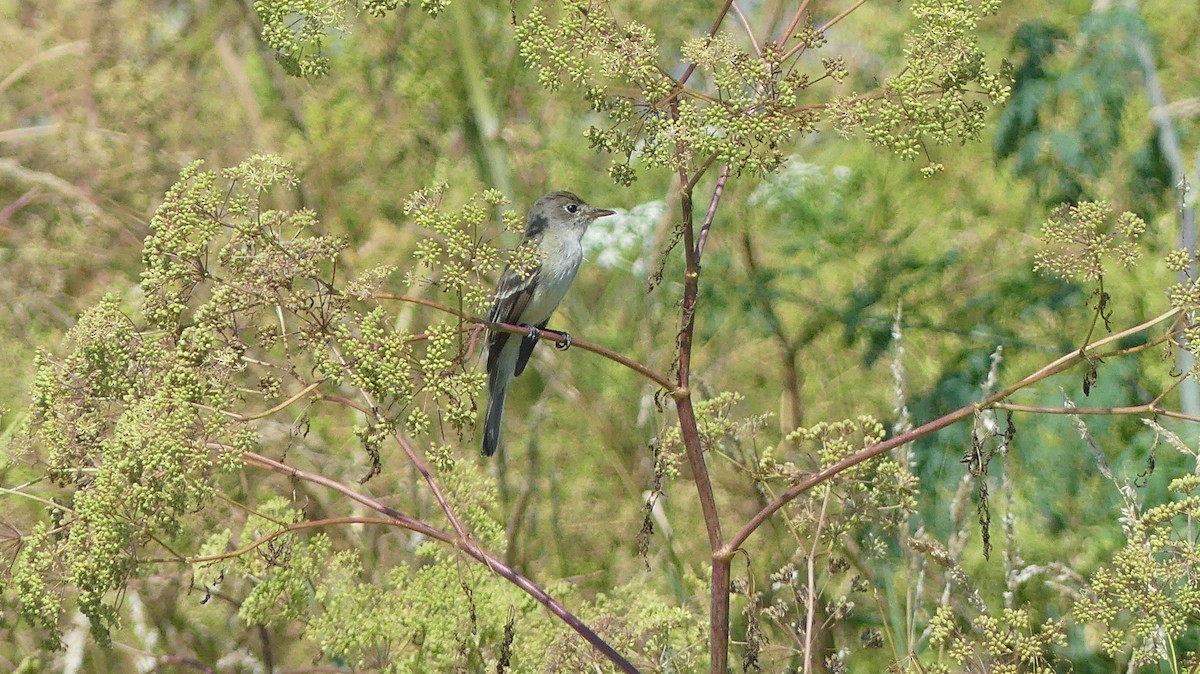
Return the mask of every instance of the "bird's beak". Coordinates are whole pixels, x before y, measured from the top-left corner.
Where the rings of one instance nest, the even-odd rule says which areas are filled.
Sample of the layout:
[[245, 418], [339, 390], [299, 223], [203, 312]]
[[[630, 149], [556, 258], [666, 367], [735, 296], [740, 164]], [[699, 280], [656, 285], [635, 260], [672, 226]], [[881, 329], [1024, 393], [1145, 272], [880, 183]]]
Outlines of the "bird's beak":
[[591, 215], [592, 219], [595, 219], [608, 216], [615, 214], [614, 210], [599, 208], [592, 208]]

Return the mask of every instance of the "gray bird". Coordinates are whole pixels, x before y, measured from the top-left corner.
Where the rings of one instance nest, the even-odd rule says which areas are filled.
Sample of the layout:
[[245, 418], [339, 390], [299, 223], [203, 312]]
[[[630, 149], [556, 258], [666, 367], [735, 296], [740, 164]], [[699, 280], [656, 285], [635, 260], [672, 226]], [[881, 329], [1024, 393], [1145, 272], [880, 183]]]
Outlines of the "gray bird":
[[[532, 335], [525, 337], [495, 330], [489, 334], [487, 363], [489, 398], [481, 450], [484, 456], [492, 456], [499, 447], [505, 398], [510, 381], [523, 372], [538, 341], [537, 332], [545, 327], [571, 284], [583, 259], [581, 243], [582, 236], [595, 219], [613, 214], [612, 210], [592, 207], [574, 194], [562, 190], [545, 195], [533, 205], [526, 222], [522, 244], [535, 243], [541, 258], [541, 264], [523, 277], [510, 267], [506, 267], [500, 280], [488, 321], [533, 327]], [[568, 335], [561, 348], [569, 347], [570, 339]]]

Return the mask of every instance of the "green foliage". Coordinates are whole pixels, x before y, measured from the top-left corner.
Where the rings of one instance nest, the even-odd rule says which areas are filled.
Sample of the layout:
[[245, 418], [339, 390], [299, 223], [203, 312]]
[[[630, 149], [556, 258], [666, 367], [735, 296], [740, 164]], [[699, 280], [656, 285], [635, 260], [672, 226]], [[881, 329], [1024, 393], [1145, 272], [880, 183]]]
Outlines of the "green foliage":
[[[262, 24], [261, 38], [274, 52], [278, 61], [290, 76], [317, 78], [329, 75], [331, 63], [326, 51], [330, 33], [349, 33], [353, 16], [362, 11], [378, 19], [401, 6], [407, 7], [412, 0], [366, 0], [360, 5], [344, 0], [255, 0], [253, 7]], [[448, 4], [448, 0], [421, 0], [421, 8], [435, 18]]]
[[912, 160], [924, 154], [927, 163], [922, 172], [928, 175], [945, 169], [931, 158], [928, 145], [962, 144], [979, 138], [989, 105], [981, 100], [970, 100], [968, 87], [979, 86], [993, 106], [1003, 104], [1009, 95], [1011, 76], [1005, 68], [996, 73], [986, 66], [984, 53], [978, 46], [976, 31], [981, 18], [996, 12], [999, 3], [989, 1], [976, 4], [963, 0], [924, 0], [913, 4], [913, 14], [918, 21], [917, 26], [906, 38], [904, 67], [899, 74], [889, 78], [879, 96], [849, 96], [832, 101], [830, 115], [840, 133], [847, 134], [860, 126], [868, 141], [892, 151], [905, 160]]
[[1054, 210], [1042, 228], [1041, 235], [1048, 249], [1037, 255], [1034, 268], [1038, 271], [1050, 272], [1064, 278], [1075, 278], [1086, 281], [1100, 280], [1104, 275], [1104, 262], [1110, 259], [1128, 268], [1135, 264], [1140, 254], [1136, 241], [1146, 230], [1145, 222], [1133, 213], [1126, 212], [1114, 218], [1110, 204], [1104, 202], [1086, 202], [1075, 205], [1063, 205]]
[[[78, 604], [100, 643], [107, 643], [118, 620], [114, 596], [135, 572], [144, 546], [183, 534], [182, 518], [205, 508], [214, 496], [213, 476], [239, 463], [231, 448], [245, 443], [245, 419], [227, 411], [243, 397], [237, 386], [251, 345], [242, 340], [256, 327], [252, 318], [266, 307], [296, 307], [317, 297], [317, 271], [341, 246], [333, 239], [297, 237], [311, 220], [309, 214], [286, 214], [262, 208], [261, 198], [272, 186], [293, 180], [288, 166], [274, 157], [255, 157], [224, 173], [226, 186], [194, 164], [185, 170], [151, 223], [153, 232], [144, 245], [143, 313], [151, 329], [140, 328], [111, 296], [83, 316], [68, 336], [66, 356], [60, 361], [42, 356], [31, 405], [31, 439], [46, 454], [50, 478], [70, 491], [67, 517], [57, 538], [38, 541], [56, 552], [56, 596], [62, 602], [69, 587], [76, 590]], [[21, 601], [45, 618], [44, 598], [25, 594]], [[272, 345], [279, 334], [259, 331], [255, 336]], [[316, 311], [307, 316], [332, 320]]]
[[[854, 528], [876, 526], [889, 529], [905, 521], [915, 506], [914, 496], [919, 486], [918, 479], [891, 456], [885, 455], [855, 465], [843, 473], [844, 477], [835, 488], [827, 484], [819, 486], [797, 506], [801, 513], [792, 523], [799, 531], [817, 526], [816, 534], [834, 541]], [[795, 460], [778, 459], [770, 449], [763, 452], [760, 459], [758, 480], [782, 480], [786, 483], [798, 481], [811, 472], [828, 467], [883, 440], [884, 429], [881, 423], [869, 416], [834, 422], [821, 422], [809, 428], [798, 428], [784, 438], [794, 449]], [[815, 510], [827, 509], [832, 490], [837, 492], [836, 505], [827, 513], [828, 517], [810, 521], [807, 516]]]
[[[1200, 516], [1200, 478], [1193, 474], [1177, 478], [1169, 484], [1173, 500], [1143, 510], [1133, 503], [1128, 503], [1122, 514], [1122, 523], [1127, 536], [1125, 546], [1116, 553], [1109, 564], [1091, 576], [1088, 591], [1074, 607], [1080, 620], [1100, 624], [1104, 631], [1102, 645], [1105, 651], [1115, 657], [1128, 653], [1133, 667], [1168, 661], [1173, 671], [1180, 671], [1181, 641], [1198, 636], [1196, 626], [1200, 620], [1200, 546], [1192, 530], [1195, 519]], [[1165, 438], [1166, 444], [1195, 460], [1198, 451], [1184, 444], [1178, 436], [1150, 421], [1159, 438]]]
[[[352, 550], [336, 550], [332, 540], [324, 534], [305, 535], [287, 528], [303, 519], [303, 514], [281, 499], [261, 505], [263, 513], [272, 519], [251, 518], [243, 534], [242, 545], [260, 543], [257, 555], [229, 556], [198, 568], [195, 581], [214, 580], [227, 590], [246, 586], [251, 578], [262, 580], [251, 585], [238, 613], [246, 624], [280, 627], [295, 623], [304, 624], [304, 636], [333, 661], [384, 672], [403, 672], [450, 668], [464, 656], [477, 666], [496, 656], [492, 647], [502, 641], [503, 625], [496, 619], [516, 606], [537, 621], [536, 605], [509, 585], [488, 577], [486, 569], [475, 565], [466, 566], [440, 546], [425, 544], [415, 550], [419, 565], [411, 568], [405, 565], [376, 574], [365, 571], [360, 554]], [[219, 535], [212, 541], [220, 548], [228, 543]]]
[[211, 475], [232, 462], [225, 456], [220, 442], [241, 430], [231, 418], [205, 411], [226, 406], [234, 392], [226, 368], [199, 362], [190, 345], [163, 334], [136, 334], [112, 297], [83, 316], [67, 338], [70, 351], [62, 362], [42, 357], [31, 410], [32, 440], [46, 451], [49, 479], [73, 490], [58, 537], [35, 537], [36, 547], [29, 549], [21, 561], [44, 569], [46, 550], [54, 551], [54, 591], [44, 595], [28, 585], [21, 599], [28, 617], [45, 626], [48, 597], [63, 599], [59, 582], [78, 589], [79, 610], [89, 618], [95, 638], [105, 644], [118, 621], [111, 593], [122, 589], [135, 570], [139, 551], [158, 537], [180, 534], [179, 518], [204, 507], [212, 498]]
[[1023, 672], [1049, 674], [1056, 671], [1049, 653], [1053, 647], [1065, 645], [1065, 634], [1061, 623], [1049, 620], [1038, 628], [1032, 627], [1029, 612], [1024, 609], [1005, 609], [997, 616], [983, 614], [974, 618], [967, 628], [956, 624], [954, 612], [943, 606], [931, 622], [931, 645], [945, 649], [947, 659], [954, 663], [952, 667], [940, 663], [928, 665], [926, 671], [947, 673], [969, 666], [981, 666], [996, 674], [1017, 674]]
[[[683, 63], [692, 66], [705, 82], [697, 89], [672, 77], [659, 61], [656, 35], [642, 23], [618, 21], [607, 3], [570, 0], [553, 20], [537, 5], [517, 27], [517, 40], [528, 63], [539, 71], [539, 83], [554, 92], [567, 82], [583, 90], [590, 105], [610, 118], [608, 127], [592, 126], [586, 135], [593, 148], [618, 155], [609, 172], [616, 183], [629, 186], [636, 179], [635, 158], [649, 167], [698, 166], [714, 161], [730, 165], [737, 174], [763, 174], [775, 170], [786, 157], [782, 149], [793, 137], [812, 133], [822, 119], [817, 106], [803, 104], [811, 86], [824, 82], [839, 83], [849, 75], [842, 57], [822, 58], [820, 74], [797, 69], [804, 51], [826, 46], [822, 32], [809, 25], [800, 34], [800, 46], [791, 49], [769, 42], [756, 51], [741, 46], [730, 34], [722, 31], [689, 40], [679, 47]], [[925, 144], [961, 143], [979, 138], [987, 103], [968, 99], [967, 86], [982, 87], [993, 105], [1002, 103], [1008, 95], [1007, 76], [989, 71], [974, 36], [980, 16], [996, 11], [995, 3], [985, 2], [978, 8], [962, 0], [916, 2], [913, 11], [919, 23], [906, 48], [909, 59], [901, 73], [890, 79], [880, 96], [845, 96], [830, 104], [829, 117], [843, 134], [861, 128], [869, 140], [913, 160]], [[939, 168], [925, 152], [930, 171]]]
[[[338, 299], [321, 277], [347, 243], [336, 237], [306, 236], [316, 223], [314, 214], [304, 210], [288, 212], [267, 208], [264, 201], [274, 187], [294, 188], [296, 184], [292, 166], [277, 156], [257, 156], [221, 173], [222, 184], [214, 171], [201, 172], [199, 163], [185, 169], [151, 222], [152, 233], [143, 249], [142, 287], [146, 297], [144, 313], [153, 326], [193, 339], [198, 353], [217, 343], [214, 334], [237, 326], [238, 319], [279, 303], [286, 307], [316, 305], [313, 310], [300, 310], [310, 330], [298, 334], [304, 347], [314, 331], [337, 321], [345, 312], [345, 302]], [[272, 347], [281, 336], [265, 329], [263, 344]], [[207, 301], [197, 302], [209, 290]]]
[[48, 650], [60, 649], [58, 626], [63, 611], [59, 597], [50, 588], [58, 562], [55, 548], [51, 543], [46, 523], [38, 522], [26, 537], [25, 545], [16, 558], [11, 573], [12, 583], [18, 595], [22, 616], [45, 635], [39, 641], [39, 647]]
[[[1195, 312], [1200, 306], [1200, 279], [1192, 278], [1189, 273], [1184, 280], [1172, 284], [1166, 292], [1171, 306], [1183, 312]], [[1195, 258], [1195, 254], [1190, 254], [1185, 250], [1176, 249], [1169, 252], [1166, 257], [1166, 264], [1168, 268], [1179, 272], [1183, 272], [1189, 269]], [[1200, 336], [1200, 332], [1194, 324], [1190, 324], [1184, 328], [1184, 335], [1186, 339], [1185, 347], [1192, 351], [1200, 344], [1197, 340]]]
[[[1047, 219], [1032, 190], [1048, 197], [1066, 186], [1114, 203], [1085, 202], [1051, 215], [1039, 269], [1123, 291], [1121, 325], [1156, 313], [1171, 279], [1154, 263], [1121, 270], [1138, 249], [1175, 246], [1163, 199], [1108, 195], [1113, 180], [1158, 180], [1155, 138], [1141, 129], [1127, 37], [1146, 38], [1172, 56], [1190, 47], [1188, 8], [1145, 5], [1147, 21], [1109, 13], [1078, 22], [1069, 8], [955, 1], [810, 6], [785, 33], [789, 6], [736, 3], [710, 37], [713, 3], [459, 3], [451, 20], [427, 21], [403, 2], [260, 2], [251, 7], [70, 1], [29, 5], [0, 28], [0, 135], [0, 257], [7, 271], [0, 320], [12, 373], [0, 404], [5, 439], [30, 426], [0, 463], [5, 515], [0, 542], [15, 560], [0, 567], [0, 663], [32, 671], [51, 660], [34, 649], [81, 643], [76, 608], [119, 649], [72, 645], [87, 671], [117, 672], [188, 659], [216, 668], [341, 666], [376, 671], [596, 671], [612, 665], [534, 600], [453, 545], [363, 518], [365, 504], [384, 505], [456, 537], [422, 473], [428, 468], [473, 542], [533, 579], [645, 672], [706, 670], [711, 559], [680, 432], [659, 389], [597, 354], [540, 349], [513, 393], [512, 446], [497, 463], [477, 464], [471, 433], [483, 379], [475, 365], [483, 332], [429, 302], [479, 316], [502, 264], [533, 265], [533, 251], [499, 252], [498, 229], [520, 230], [522, 207], [548, 188], [574, 188], [594, 203], [631, 210], [600, 222], [584, 242], [590, 259], [554, 323], [656, 369], [671, 369], [681, 278], [679, 205], [648, 209], [672, 198], [678, 160], [692, 178], [709, 162], [732, 166], [703, 259], [690, 390], [726, 536], [782, 491], [887, 436], [937, 416], [1077, 348], [1094, 311], [1078, 286], [1029, 274], [1035, 242], [1020, 225]], [[747, 670], [1111, 670], [1111, 658], [1153, 662], [1174, 647], [1179, 671], [1196, 642], [1191, 543], [1195, 487], [1131, 417], [1096, 423], [1081, 443], [1063, 417], [1021, 414], [987, 464], [959, 465], [973, 438], [960, 426], [857, 465], [787, 504], [735, 553], [730, 661]], [[1172, 362], [1111, 356], [1091, 363], [1094, 407], [1175, 406]], [[989, 66], [1021, 25], [1014, 89], [997, 144], [1016, 147], [1028, 183], [1004, 179], [978, 146], [936, 150], [975, 138], [1008, 85], [1006, 65]], [[1148, 471], [1142, 508], [1113, 510], [1087, 448], [1128, 472]], [[1012, 402], [1058, 408], [1078, 372], [1023, 391]], [[990, 487], [1000, 553], [984, 561], [975, 508]], [[1171, 288], [1170, 303], [1188, 317], [1200, 302], [1192, 279]], [[1186, 59], [1162, 59], [1168, 95], [1187, 86]], [[860, 134], [895, 157], [811, 132], [824, 126]], [[596, 148], [616, 155], [609, 172], [626, 190], [599, 185]], [[921, 156], [937, 180], [921, 182], [901, 161]], [[267, 155], [242, 162], [246, 147], [277, 148], [298, 166]], [[39, 345], [31, 406], [18, 396]], [[656, 257], [663, 261], [647, 296], [635, 292]], [[1172, 251], [1168, 269], [1185, 271], [1193, 255]], [[181, 158], [203, 157], [172, 188]], [[1144, 529], [1121, 542], [1117, 516]], [[714, 176], [697, 176], [697, 213]], [[1072, 598], [1090, 576], [1089, 598], [1072, 613]], [[983, 410], [976, 431], [1000, 437]], [[1154, 600], [1135, 603], [1137, 586], [1157, 589]], [[386, 293], [400, 279], [412, 298]], [[1173, 115], [1187, 144], [1190, 120]]]
[[[24, 618], [43, 631], [46, 648], [59, 644], [59, 625], [71, 602], [89, 619], [98, 644], [107, 645], [122, 623], [119, 598], [131, 582], [153, 570], [151, 549], [193, 561], [193, 583], [203, 591], [239, 594], [239, 618], [274, 629], [303, 622], [306, 636], [327, 658], [383, 671], [418, 671], [461, 663], [571, 661], [586, 648], [517, 588], [438, 545], [414, 547], [411, 567], [401, 563], [383, 583], [365, 567], [361, 554], [323, 533], [305, 535], [304, 514], [289, 500], [276, 497], [247, 508], [244, 522], [197, 540], [215, 504], [240, 489], [222, 481], [223, 473], [245, 461], [298, 399], [319, 402], [321, 386], [352, 387], [368, 402], [357, 434], [372, 465], [364, 481], [384, 470], [384, 449], [397, 436], [436, 437], [471, 426], [483, 375], [466, 367], [462, 322], [431, 322], [420, 336], [395, 328], [396, 319], [380, 306], [360, 312], [348, 293], [367, 300], [389, 270], [376, 268], [354, 282], [335, 275], [345, 240], [313, 234], [318, 224], [311, 211], [268, 208], [277, 192], [297, 185], [291, 165], [275, 156], [255, 156], [231, 169], [209, 172], [196, 162], [184, 170], [156, 213], [144, 246], [141, 312], [128, 312], [111, 296], [83, 315], [70, 333], [64, 357], [40, 356], [31, 412], [30, 447], [47, 457], [50, 477], [62, 488], [64, 514], [53, 534], [40, 523], [28, 535], [11, 571]], [[499, 253], [483, 241], [488, 211], [505, 200], [495, 191], [470, 199], [457, 211], [444, 210], [440, 191], [426, 189], [408, 200], [414, 222], [436, 236], [422, 247], [414, 285], [433, 286], [465, 310], [478, 313], [485, 305], [484, 274], [502, 264]], [[670, 610], [642, 591], [594, 609], [614, 640], [641, 649], [648, 643], [674, 660], [673, 649], [694, 653], [700, 622], [690, 611]], [[424, 450], [462, 524], [484, 549], [503, 550], [506, 538], [492, 482], [458, 456], [454, 445], [433, 445]], [[308, 428], [319, 418], [341, 418], [335, 411], [292, 413], [291, 424]], [[516, 618], [548, 641], [533, 649], [513, 631]], [[265, 412], [251, 411], [258, 405], [283, 398], [283, 402]], [[495, 619], [520, 607], [507, 621]]]
[[[1136, 55], [1136, 44], [1151, 44], [1144, 19], [1136, 12], [1119, 6], [1085, 14], [1073, 31], [1039, 19], [1020, 26], [1013, 37], [1013, 49], [1023, 56], [1017, 68], [1012, 101], [1000, 118], [994, 143], [998, 157], [1013, 159], [1012, 170], [1015, 175], [1029, 179], [1046, 203], [1073, 202], [1098, 198], [1097, 185], [1120, 155], [1129, 151], [1122, 120], [1130, 106], [1136, 103], [1143, 65]], [[1130, 188], [1131, 204], [1163, 198], [1150, 176], [1161, 170], [1162, 159], [1141, 158], [1138, 170], [1117, 178], [1119, 184]], [[1147, 147], [1157, 145], [1152, 134], [1145, 140]]]
[[[404, 201], [404, 213], [412, 218], [414, 223], [436, 235], [419, 242], [414, 255], [417, 266], [405, 275], [409, 286], [424, 285], [435, 287], [442, 293], [450, 293], [458, 310], [478, 315], [486, 312], [492, 298], [487, 278], [503, 266], [497, 249], [484, 243], [488, 232], [486, 222], [490, 213], [510, 202], [497, 190], [489, 190], [467, 201], [456, 211], [445, 210], [443, 202], [448, 185], [442, 184], [419, 190]], [[524, 224], [519, 214], [507, 209], [502, 212], [503, 223], [511, 231], [520, 231]], [[541, 261], [533, 257], [531, 251], [517, 251], [517, 257], [508, 262], [523, 268], [530, 268]]]
[[[516, 587], [490, 574], [485, 566], [471, 563], [441, 544], [423, 543], [414, 547], [415, 563], [382, 570], [365, 569], [359, 552], [335, 550], [330, 538], [322, 534], [308, 536], [287, 527], [302, 520], [302, 514], [280, 499], [261, 505], [263, 516], [250, 519], [242, 536], [241, 545], [256, 545], [259, 555], [226, 556], [197, 566], [195, 582], [218, 585], [227, 593], [257, 578], [241, 606], [238, 617], [249, 624], [272, 626], [303, 623], [304, 637], [319, 646], [322, 654], [331, 660], [382, 672], [450, 671], [458, 665], [480, 670], [509, 656], [514, 666], [527, 670], [576, 671], [581, 667], [598, 666], [605, 661]], [[611, 596], [598, 596], [588, 616], [611, 644], [627, 650], [645, 652], [658, 661], [693, 668], [701, 659], [705, 623], [689, 610], [668, 608], [646, 588], [630, 586]], [[228, 545], [228, 534], [214, 535], [205, 551], [222, 550]], [[572, 596], [566, 586], [551, 588], [556, 596]], [[494, 545], [495, 527], [483, 538]]]

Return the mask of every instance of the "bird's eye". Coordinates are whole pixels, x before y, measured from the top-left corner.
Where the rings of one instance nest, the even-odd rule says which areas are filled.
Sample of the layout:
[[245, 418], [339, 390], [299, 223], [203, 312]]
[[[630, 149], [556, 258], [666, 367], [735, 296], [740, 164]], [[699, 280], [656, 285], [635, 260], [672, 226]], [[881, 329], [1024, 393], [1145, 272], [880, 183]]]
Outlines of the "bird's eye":
[[574, 214], [578, 212], [579, 208], [577, 204], [573, 203], [569, 203], [564, 207], [567, 212]]

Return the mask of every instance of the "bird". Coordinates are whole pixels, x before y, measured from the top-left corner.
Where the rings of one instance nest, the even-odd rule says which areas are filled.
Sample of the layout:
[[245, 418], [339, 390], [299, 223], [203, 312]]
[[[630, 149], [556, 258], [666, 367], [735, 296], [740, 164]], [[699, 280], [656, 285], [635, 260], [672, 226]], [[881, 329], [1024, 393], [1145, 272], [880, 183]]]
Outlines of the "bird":
[[[596, 218], [612, 215], [615, 211], [591, 206], [577, 195], [567, 191], [553, 191], [538, 199], [530, 210], [525, 225], [521, 246], [535, 245], [541, 261], [534, 269], [519, 271], [508, 265], [502, 273], [488, 319], [490, 323], [502, 323], [532, 328], [528, 336], [493, 330], [489, 335], [487, 345], [488, 400], [481, 451], [484, 457], [494, 455], [500, 444], [502, 419], [506, 395], [512, 379], [523, 372], [538, 341], [539, 330], [544, 329], [572, 283], [583, 260], [581, 238]], [[556, 346], [563, 350], [570, 347], [571, 337], [564, 333], [564, 341]]]

